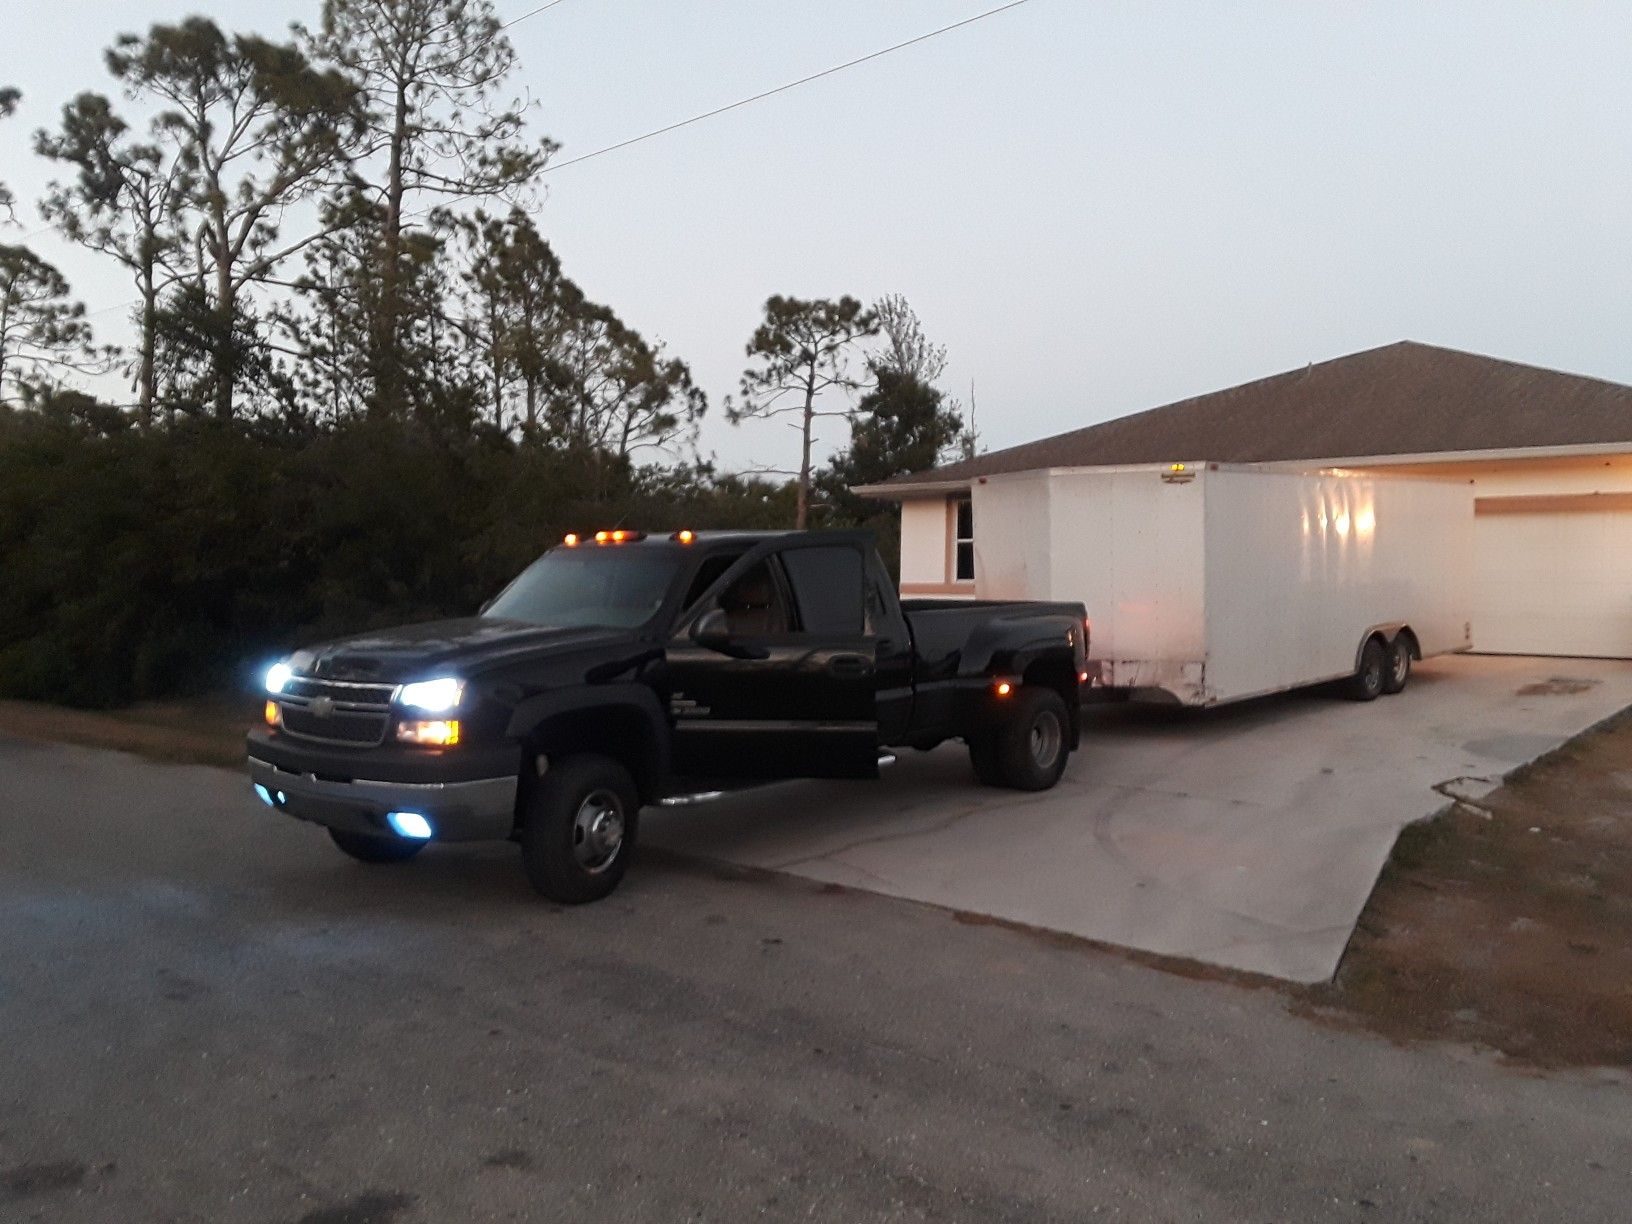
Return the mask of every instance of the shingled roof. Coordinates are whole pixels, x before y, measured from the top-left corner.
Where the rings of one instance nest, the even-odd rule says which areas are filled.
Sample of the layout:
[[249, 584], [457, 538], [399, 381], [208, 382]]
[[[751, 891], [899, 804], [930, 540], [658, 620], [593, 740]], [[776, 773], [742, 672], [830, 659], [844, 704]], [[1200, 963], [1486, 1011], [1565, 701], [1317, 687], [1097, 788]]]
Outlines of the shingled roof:
[[1632, 387], [1410, 341], [1401, 341], [934, 469], [899, 477], [872, 489], [882, 495], [907, 494], [916, 486], [1047, 467], [1114, 465], [1190, 460], [1240, 463], [1335, 459], [1624, 443], [1632, 447]]

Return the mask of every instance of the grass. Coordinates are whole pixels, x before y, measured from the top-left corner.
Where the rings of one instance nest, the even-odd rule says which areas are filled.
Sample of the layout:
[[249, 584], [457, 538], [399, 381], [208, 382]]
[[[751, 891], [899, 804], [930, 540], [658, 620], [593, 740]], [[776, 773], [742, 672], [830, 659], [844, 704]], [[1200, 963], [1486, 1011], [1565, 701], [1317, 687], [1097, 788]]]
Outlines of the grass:
[[1460, 805], [1434, 820], [1406, 828], [1361, 918], [1336, 980], [1301, 994], [1300, 1007], [1323, 1018], [1363, 1026], [1400, 1040], [1454, 1041], [1494, 1050], [1512, 1062], [1530, 1066], [1632, 1066], [1632, 716], [1622, 715], [1522, 770], [1476, 808]]
[[259, 717], [261, 700], [238, 695], [219, 695], [191, 700], [147, 703], [115, 711], [81, 710], [34, 702], [0, 700], [0, 732], [22, 738], [130, 752], [154, 760], [173, 763], [192, 763], [237, 768], [244, 763], [244, 734]]

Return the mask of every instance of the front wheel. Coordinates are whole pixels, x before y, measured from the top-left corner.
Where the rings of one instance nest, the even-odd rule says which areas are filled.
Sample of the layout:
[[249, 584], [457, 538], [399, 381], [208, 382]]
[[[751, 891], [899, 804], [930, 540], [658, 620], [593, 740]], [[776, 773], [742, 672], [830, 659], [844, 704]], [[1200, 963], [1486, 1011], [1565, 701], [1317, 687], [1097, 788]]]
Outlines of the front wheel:
[[1362, 651], [1358, 669], [1347, 683], [1346, 694], [1350, 699], [1358, 701], [1370, 701], [1376, 699], [1384, 690], [1387, 667], [1387, 652], [1380, 639], [1373, 637], [1367, 641]]
[[639, 794], [633, 780], [623, 765], [608, 757], [585, 754], [554, 762], [534, 787], [527, 803], [520, 838], [524, 869], [534, 889], [548, 899], [568, 905], [600, 900], [615, 890], [625, 873], [638, 828]]
[[414, 858], [424, 847], [427, 842], [391, 836], [377, 836], [330, 829], [329, 833], [336, 846], [347, 855], [361, 862], [372, 864], [387, 864], [405, 861]]

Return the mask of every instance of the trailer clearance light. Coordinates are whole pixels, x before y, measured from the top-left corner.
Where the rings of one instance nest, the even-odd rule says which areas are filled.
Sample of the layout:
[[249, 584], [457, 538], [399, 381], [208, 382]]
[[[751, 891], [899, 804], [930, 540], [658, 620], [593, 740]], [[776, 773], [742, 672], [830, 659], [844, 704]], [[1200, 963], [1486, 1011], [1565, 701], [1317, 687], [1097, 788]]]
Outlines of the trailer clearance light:
[[264, 681], [265, 690], [270, 694], [280, 694], [289, 681], [293, 678], [293, 671], [286, 663], [278, 663], [271, 666], [266, 673]]
[[460, 724], [458, 720], [418, 720], [399, 723], [396, 730], [396, 738], [398, 742], [423, 746], [450, 747], [458, 744], [460, 740]]
[[274, 701], [267, 700], [264, 707], [264, 719], [268, 726], [275, 727], [280, 726], [280, 716], [278, 704]]
[[1007, 697], [1012, 693], [1013, 687], [1011, 683], [1007, 681], [999, 681], [993, 689], [998, 697]]
[[397, 701], [401, 705], [429, 713], [444, 713], [458, 707], [462, 698], [464, 681], [453, 677], [440, 677], [434, 679], [402, 685], [397, 694]]
[[683, 544], [691, 544], [695, 539], [695, 534], [690, 530], [680, 530], [672, 537], [677, 541]]
[[565, 546], [570, 548], [579, 546], [580, 541], [579, 536], [575, 533], [568, 533], [562, 541]]
[[429, 820], [420, 813], [408, 811], [395, 811], [387, 814], [386, 819], [388, 825], [398, 836], [413, 840], [429, 840], [433, 834], [433, 829]]

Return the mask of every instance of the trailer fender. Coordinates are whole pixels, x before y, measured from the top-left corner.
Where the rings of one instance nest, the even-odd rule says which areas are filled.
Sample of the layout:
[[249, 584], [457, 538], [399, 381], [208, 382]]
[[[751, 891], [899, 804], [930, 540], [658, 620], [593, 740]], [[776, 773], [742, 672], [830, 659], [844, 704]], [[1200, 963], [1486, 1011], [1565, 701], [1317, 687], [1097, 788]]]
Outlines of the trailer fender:
[[[1404, 622], [1386, 622], [1373, 625], [1365, 630], [1360, 636], [1355, 649], [1354, 662], [1354, 670], [1358, 672], [1366, 644], [1374, 637], [1381, 637], [1386, 646], [1391, 645], [1396, 637], [1403, 631], [1409, 631], [1409, 626]], [[1420, 659], [1420, 646], [1414, 656]], [[1412, 633], [1412, 642], [1417, 640]]]

